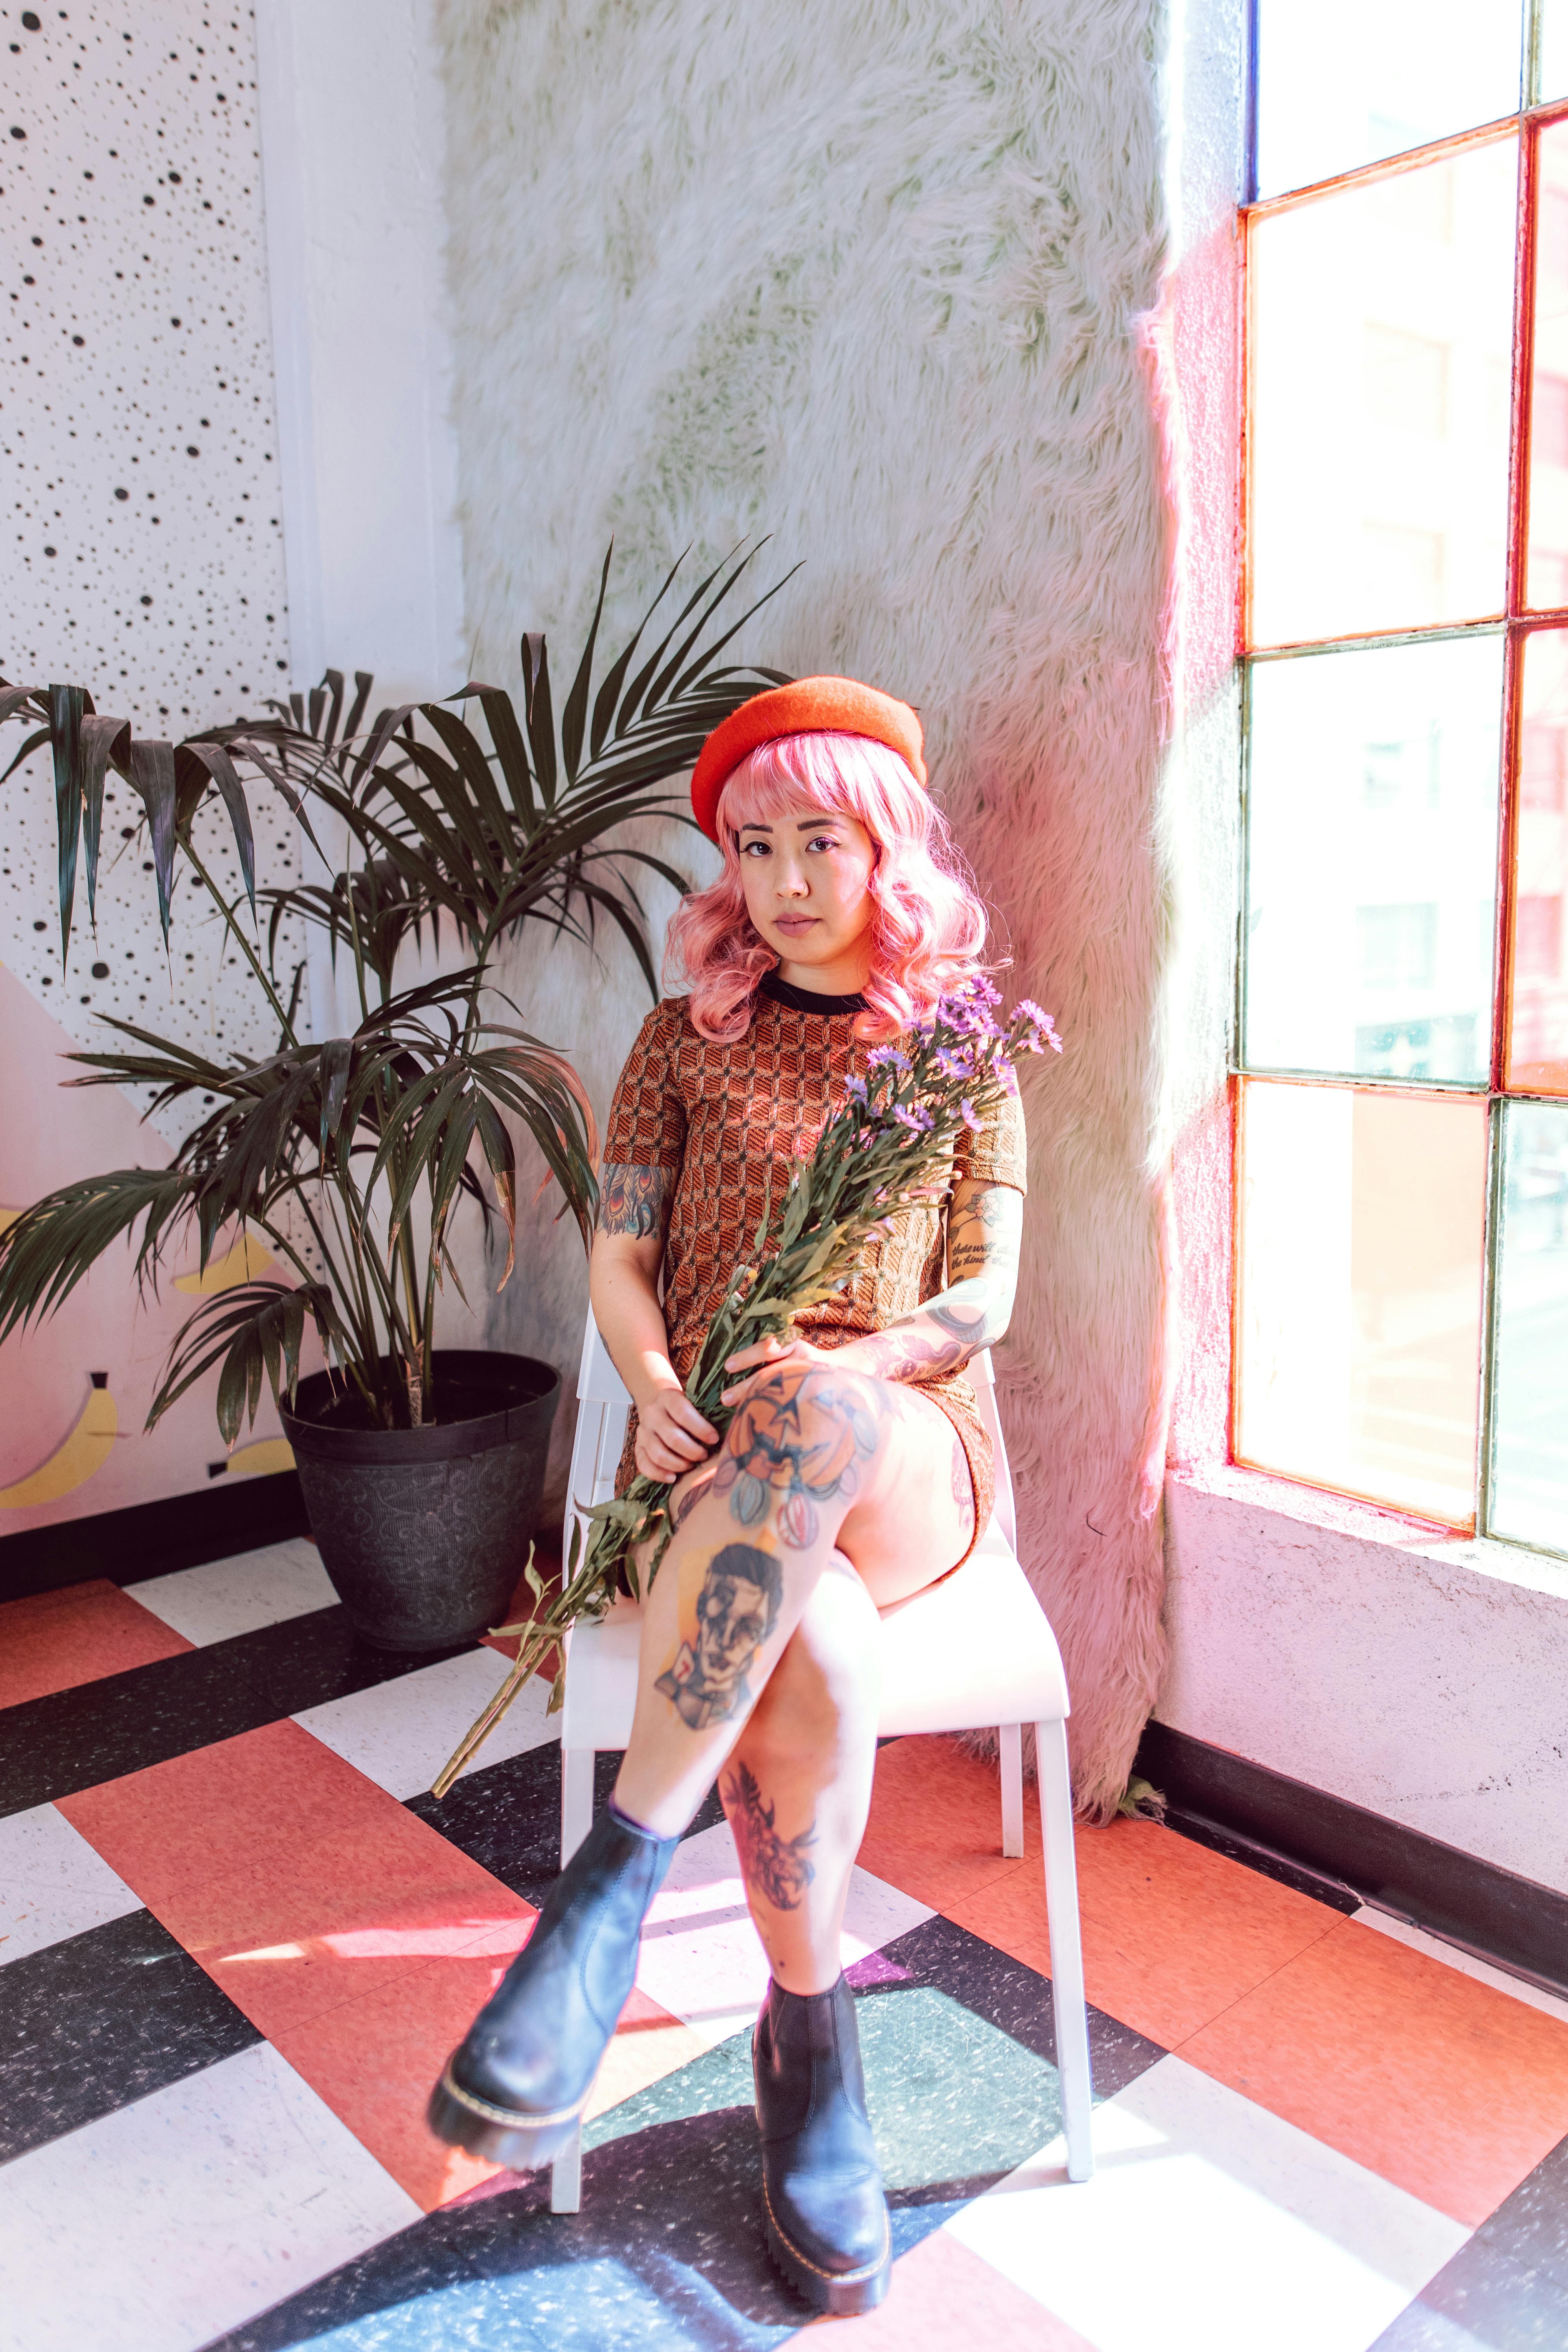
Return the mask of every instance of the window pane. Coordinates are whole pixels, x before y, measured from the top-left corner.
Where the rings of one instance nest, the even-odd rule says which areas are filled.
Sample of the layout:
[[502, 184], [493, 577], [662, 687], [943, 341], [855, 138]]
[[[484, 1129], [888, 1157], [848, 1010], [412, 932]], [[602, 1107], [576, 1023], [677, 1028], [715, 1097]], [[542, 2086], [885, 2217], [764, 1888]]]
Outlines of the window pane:
[[1250, 677], [1245, 1057], [1247, 1066], [1484, 1085], [1489, 1066], [1503, 648], [1500, 635], [1422, 645], [1360, 649], [1253, 664]]
[[1510, 1012], [1507, 1042], [1507, 1083], [1513, 1088], [1568, 1094], [1568, 633], [1555, 629], [1531, 633], [1523, 640], [1514, 866], [1515, 890]]
[[1540, 133], [1534, 292], [1534, 336], [1531, 380], [1530, 504], [1526, 598], [1538, 610], [1568, 606], [1568, 121], [1551, 126]]
[[1271, 646], [1501, 614], [1504, 600], [1517, 142], [1511, 138], [1254, 220], [1248, 236], [1252, 325], [1248, 559], [1254, 643]]
[[1237, 1455], [1247, 1463], [1458, 1525], [1471, 1520], [1476, 1462], [1486, 1155], [1486, 1105], [1479, 1099], [1421, 1097], [1252, 1080], [1244, 1085], [1241, 1134]]
[[1568, 1552], [1568, 1108], [1514, 1102], [1506, 1107], [1504, 1130], [1504, 1202], [1499, 1271], [1494, 1360], [1495, 1391], [1490, 1522], [1494, 1532]]
[[1258, 185], [1261, 196], [1300, 187], [1509, 114], [1519, 105], [1522, 18], [1520, 0], [1259, 0], [1258, 24]]
[[1542, 0], [1541, 12], [1539, 100], [1544, 103], [1568, 95], [1568, 0]]

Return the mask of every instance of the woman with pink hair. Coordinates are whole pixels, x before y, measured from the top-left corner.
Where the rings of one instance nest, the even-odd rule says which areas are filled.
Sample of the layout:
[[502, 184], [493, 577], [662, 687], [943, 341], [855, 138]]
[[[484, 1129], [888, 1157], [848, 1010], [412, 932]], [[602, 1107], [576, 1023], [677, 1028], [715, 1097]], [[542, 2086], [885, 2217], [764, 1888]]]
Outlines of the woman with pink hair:
[[679, 1839], [717, 1777], [773, 1979], [753, 2037], [764, 2233], [775, 2263], [815, 2308], [843, 2314], [869, 2310], [887, 2293], [889, 2223], [865, 2101], [852, 1996], [839, 1967], [844, 1901], [869, 1804], [879, 1706], [876, 1613], [962, 1566], [990, 1519], [992, 1454], [963, 1365], [1005, 1330], [1014, 1297], [1026, 1177], [1023, 1124], [1015, 1097], [967, 1139], [942, 1194], [893, 1215], [842, 1293], [804, 1318], [793, 1340], [759, 1342], [729, 1360], [734, 1415], [722, 1444], [682, 1389], [731, 1276], [848, 1085], [981, 964], [987, 924], [926, 791], [921, 725], [908, 706], [848, 679], [799, 680], [752, 698], [710, 736], [693, 775], [693, 813], [724, 856], [721, 878], [683, 903], [670, 929], [669, 961], [689, 984], [648, 1015], [621, 1077], [612, 1109], [592, 1268], [594, 1314], [636, 1405], [621, 1471], [673, 1482], [674, 1538], [644, 1607], [636, 1720], [611, 1802], [552, 1890], [528, 1944], [449, 2063], [430, 2109], [441, 2136], [516, 2168], [548, 2162], [572, 2137], [635, 1974], [640, 1925]]

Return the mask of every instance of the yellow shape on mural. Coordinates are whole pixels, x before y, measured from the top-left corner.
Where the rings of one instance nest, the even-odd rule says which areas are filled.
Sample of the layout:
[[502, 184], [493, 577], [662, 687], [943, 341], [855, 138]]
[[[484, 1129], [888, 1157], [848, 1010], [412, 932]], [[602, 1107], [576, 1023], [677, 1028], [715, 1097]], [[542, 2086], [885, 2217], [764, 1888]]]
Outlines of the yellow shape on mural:
[[277, 1437], [252, 1443], [237, 1449], [228, 1458], [226, 1474], [230, 1476], [269, 1475], [292, 1469], [296, 1465], [291, 1445], [285, 1438]]
[[270, 1254], [247, 1232], [222, 1258], [210, 1260], [205, 1272], [176, 1276], [175, 1286], [184, 1292], [205, 1296], [217, 1294], [259, 1276], [276, 1263]]
[[74, 1490], [95, 1475], [108, 1458], [118, 1432], [118, 1409], [108, 1389], [106, 1373], [92, 1373], [89, 1397], [81, 1415], [62, 1445], [31, 1475], [0, 1490], [0, 1508], [21, 1508], [53, 1501]]

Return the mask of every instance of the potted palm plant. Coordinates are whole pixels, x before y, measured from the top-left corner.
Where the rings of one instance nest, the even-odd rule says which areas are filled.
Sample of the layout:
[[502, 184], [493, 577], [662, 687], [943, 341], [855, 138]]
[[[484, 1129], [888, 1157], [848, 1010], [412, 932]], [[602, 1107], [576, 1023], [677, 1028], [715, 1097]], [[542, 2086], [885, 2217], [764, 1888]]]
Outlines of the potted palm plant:
[[[766, 595], [716, 636], [710, 630], [752, 556], [710, 572], [633, 669], [679, 564], [595, 687], [595, 653], [610, 572], [607, 554], [592, 625], [557, 717], [544, 637], [523, 638], [523, 698], [472, 680], [446, 699], [383, 709], [366, 728], [372, 677], [359, 672], [351, 706], [341, 673], [259, 721], [216, 729], [177, 743], [137, 739], [78, 686], [0, 687], [0, 719], [30, 726], [6, 775], [46, 743], [52, 751], [58, 830], [61, 961], [68, 957], [78, 863], [95, 912], [105, 778], [111, 768], [141, 799], [165, 944], [179, 866], [219, 912], [278, 1032], [274, 1053], [217, 1060], [122, 1020], [105, 1050], [75, 1054], [79, 1085], [138, 1086], [196, 1116], [167, 1168], [125, 1168], [76, 1180], [30, 1206], [0, 1234], [0, 1339], [58, 1308], [97, 1259], [129, 1238], [139, 1282], [151, 1285], [195, 1233], [204, 1270], [221, 1236], [257, 1233], [292, 1280], [256, 1279], [203, 1298], [178, 1330], [147, 1423], [216, 1368], [218, 1429], [231, 1446], [268, 1386], [290, 1439], [322, 1561], [359, 1631], [381, 1646], [425, 1651], [465, 1642], [502, 1613], [528, 1557], [560, 1381], [551, 1367], [524, 1357], [437, 1346], [444, 1286], [463, 1292], [453, 1252], [453, 1213], [466, 1199], [507, 1235], [505, 1282], [513, 1271], [517, 1160], [511, 1120], [531, 1137], [587, 1243], [596, 1200], [593, 1108], [567, 1058], [532, 1035], [493, 977], [498, 949], [531, 920], [584, 938], [602, 918], [616, 925], [656, 987], [637, 869], [684, 888], [683, 877], [622, 831], [630, 820], [680, 813], [668, 787], [720, 719], [782, 673], [718, 665], [722, 650]], [[351, 973], [362, 1019], [350, 1035], [315, 1040], [301, 1021], [303, 961], [286, 966], [300, 928], [322, 934]], [[278, 793], [317, 856], [318, 878], [258, 888], [248, 793]], [[195, 821], [216, 795], [232, 827], [244, 889], [231, 900], [201, 855]], [[420, 949], [460, 954], [457, 970], [409, 977]], [[300, 1377], [307, 1328], [320, 1336], [326, 1370]]]

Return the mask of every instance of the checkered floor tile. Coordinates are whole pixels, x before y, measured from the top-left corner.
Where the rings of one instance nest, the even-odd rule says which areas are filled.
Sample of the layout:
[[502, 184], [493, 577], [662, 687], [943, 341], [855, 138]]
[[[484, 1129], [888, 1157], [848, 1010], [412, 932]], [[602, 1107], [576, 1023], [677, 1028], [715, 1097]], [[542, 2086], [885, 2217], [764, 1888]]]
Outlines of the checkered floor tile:
[[[423, 2099], [443, 2057], [527, 1933], [556, 1866], [560, 1750], [537, 1684], [441, 1805], [424, 1791], [500, 1672], [489, 1647], [427, 1663], [377, 1655], [354, 1643], [309, 1544], [294, 1542], [127, 1588], [91, 1583], [0, 1607], [0, 2346], [4, 2352], [735, 2352], [783, 2343], [808, 2321], [768, 2264], [759, 2227], [747, 2030], [766, 1979], [727, 1828], [711, 1801], [693, 1823], [646, 1928], [642, 1969], [590, 2106], [581, 2213], [552, 2217], [544, 2177], [518, 2178], [437, 2145], [423, 2128]], [[866, 2320], [816, 2323], [812, 2341], [854, 2352], [1562, 2352], [1568, 2344], [1568, 2005], [1373, 1912], [1346, 1914], [1143, 1821], [1079, 1833], [1096, 2102], [1096, 2178], [1069, 2185], [1061, 2147], [1038, 1832], [1020, 1860], [1003, 1858], [995, 1775], [946, 1741], [910, 1738], [884, 1747], [844, 1938], [898, 2252], [889, 2304]]]

